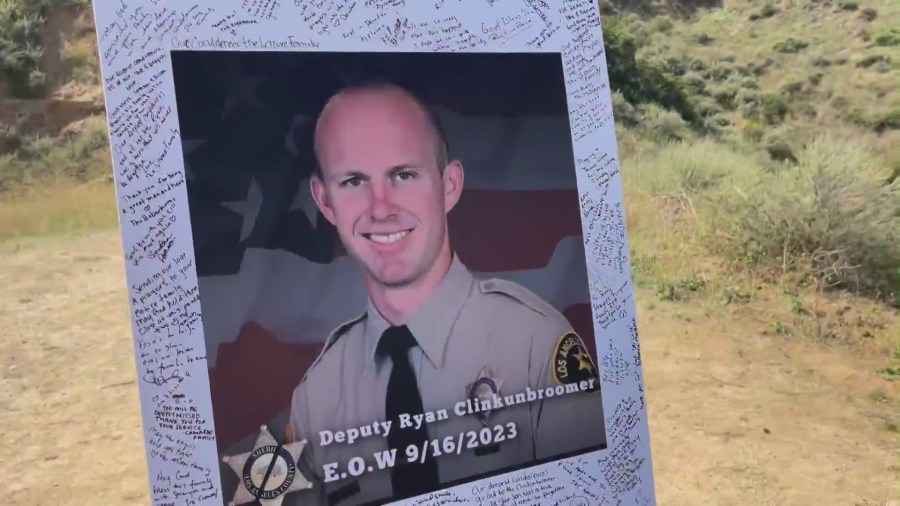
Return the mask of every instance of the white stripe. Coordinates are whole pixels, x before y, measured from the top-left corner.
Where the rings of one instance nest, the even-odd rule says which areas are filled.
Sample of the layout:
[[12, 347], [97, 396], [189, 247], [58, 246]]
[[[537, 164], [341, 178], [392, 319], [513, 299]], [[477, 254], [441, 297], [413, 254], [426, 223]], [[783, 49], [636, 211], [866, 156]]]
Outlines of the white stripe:
[[[348, 257], [343, 257], [330, 264], [317, 264], [291, 253], [279, 250], [247, 249], [239, 275], [200, 279], [200, 285], [208, 361], [214, 366], [219, 344], [235, 340], [243, 323], [252, 320], [273, 332], [280, 341], [288, 343], [321, 342], [338, 325], [359, 315], [365, 308], [366, 298], [358, 266]], [[589, 302], [583, 245], [580, 239], [569, 237], [560, 242], [547, 266], [542, 269], [524, 270], [496, 273], [473, 273], [480, 278], [491, 277], [509, 279], [528, 288], [561, 310], [570, 305]]]

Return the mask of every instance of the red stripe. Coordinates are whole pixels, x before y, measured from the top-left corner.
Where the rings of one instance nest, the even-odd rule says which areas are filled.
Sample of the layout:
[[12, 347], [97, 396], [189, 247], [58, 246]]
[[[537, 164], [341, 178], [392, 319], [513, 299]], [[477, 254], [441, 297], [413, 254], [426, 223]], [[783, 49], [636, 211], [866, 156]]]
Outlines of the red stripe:
[[548, 264], [559, 242], [564, 238], [582, 235], [578, 197], [577, 190], [499, 191], [465, 190], [458, 204], [448, 216], [451, 243], [463, 262], [472, 270], [480, 272], [493, 272], [544, 268]]
[[209, 369], [211, 394], [218, 450], [221, 451], [258, 430], [260, 425], [268, 422], [271, 418], [288, 409], [293, 391], [322, 347], [322, 343], [308, 344], [290, 344], [279, 341], [270, 331], [254, 322], [244, 324], [236, 340], [219, 346], [215, 368]]

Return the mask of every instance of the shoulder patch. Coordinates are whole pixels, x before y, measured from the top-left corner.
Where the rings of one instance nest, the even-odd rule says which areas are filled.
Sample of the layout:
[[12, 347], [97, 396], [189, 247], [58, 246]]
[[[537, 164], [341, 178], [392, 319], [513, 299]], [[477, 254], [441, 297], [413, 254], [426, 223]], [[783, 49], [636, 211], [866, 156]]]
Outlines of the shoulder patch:
[[582, 391], [589, 392], [599, 391], [599, 379], [596, 367], [582, 339], [572, 330], [568, 330], [558, 338], [553, 349], [553, 356], [551, 362], [551, 376], [559, 385], [578, 384], [584, 381], [591, 382], [592, 386]]
[[497, 278], [478, 281], [479, 290], [483, 293], [488, 294], [492, 293], [505, 295], [514, 299], [533, 310], [544, 316], [550, 317], [558, 313], [551, 305], [542, 299], [536, 294], [523, 286], [511, 281]]

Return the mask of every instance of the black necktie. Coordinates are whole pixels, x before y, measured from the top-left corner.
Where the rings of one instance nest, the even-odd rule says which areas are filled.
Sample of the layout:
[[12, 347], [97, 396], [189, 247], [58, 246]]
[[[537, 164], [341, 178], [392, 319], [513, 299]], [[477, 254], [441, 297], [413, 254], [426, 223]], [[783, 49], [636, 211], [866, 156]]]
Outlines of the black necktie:
[[[437, 465], [429, 448], [424, 449], [427, 456], [423, 464], [421, 456], [429, 434], [424, 423], [418, 430], [414, 426], [400, 429], [399, 414], [415, 415], [423, 413], [424, 409], [415, 374], [409, 359], [408, 351], [418, 344], [406, 325], [390, 327], [383, 333], [377, 347], [377, 354], [391, 358], [393, 365], [387, 388], [386, 401], [386, 419], [392, 422], [391, 430], [387, 438], [388, 448], [397, 450], [395, 466], [392, 471], [393, 500], [407, 498], [435, 490], [439, 487]], [[406, 450], [408, 445], [417, 445], [419, 458], [412, 462], [408, 461]]]

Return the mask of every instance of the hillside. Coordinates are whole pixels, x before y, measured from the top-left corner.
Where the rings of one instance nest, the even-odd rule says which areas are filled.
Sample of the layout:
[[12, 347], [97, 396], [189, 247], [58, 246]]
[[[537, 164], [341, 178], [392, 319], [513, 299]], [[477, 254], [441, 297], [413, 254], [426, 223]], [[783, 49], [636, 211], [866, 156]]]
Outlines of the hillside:
[[[840, 497], [840, 504], [884, 504], [899, 469], [888, 461], [897, 451], [900, 399], [900, 64], [900, 4], [895, 0], [602, 0], [601, 5], [620, 150], [632, 269], [638, 292], [640, 327], [648, 342], [647, 376], [655, 460], [659, 462], [666, 503], [805, 504]], [[3, 371], [4, 391], [54, 391], [52, 406], [66, 408], [45, 427], [87, 416], [59, 393], [72, 381], [57, 375], [38, 379], [23, 373], [71, 344], [57, 334], [74, 321], [88, 321], [86, 306], [45, 318], [35, 303], [64, 304], [76, 286], [46, 287], [21, 250], [39, 251], [55, 277], [79, 279], [93, 293], [110, 297], [124, 289], [114, 236], [117, 223], [92, 13], [86, 0], [8, 0], [0, 4], [0, 274], [15, 291], [1, 306], [22, 317], [0, 330], [4, 353]], [[136, 424], [138, 407], [129, 352], [115, 336], [127, 331], [127, 313], [121, 308], [98, 367], [127, 379], [106, 394]], [[79, 489], [79, 500], [143, 501], [143, 476], [119, 494]], [[0, 400], [0, 413], [47, 410], [39, 396]], [[55, 473], [63, 471], [32, 448], [16, 463]], [[34, 475], [14, 490], [13, 503], [42, 502], [23, 488], [44, 479]], [[141, 472], [141, 454], [115, 454], [123, 468]], [[140, 436], [124, 422], [109, 422], [119, 441]], [[60, 452], [80, 453], [92, 436], [66, 441]], [[697, 471], [721, 473], [713, 488], [698, 480]], [[694, 428], [686, 437], [670, 427], [686, 422]], [[88, 339], [92, 329], [86, 323], [75, 337]], [[20, 336], [48, 336], [30, 344]], [[20, 438], [28, 427], [16, 426]]]

